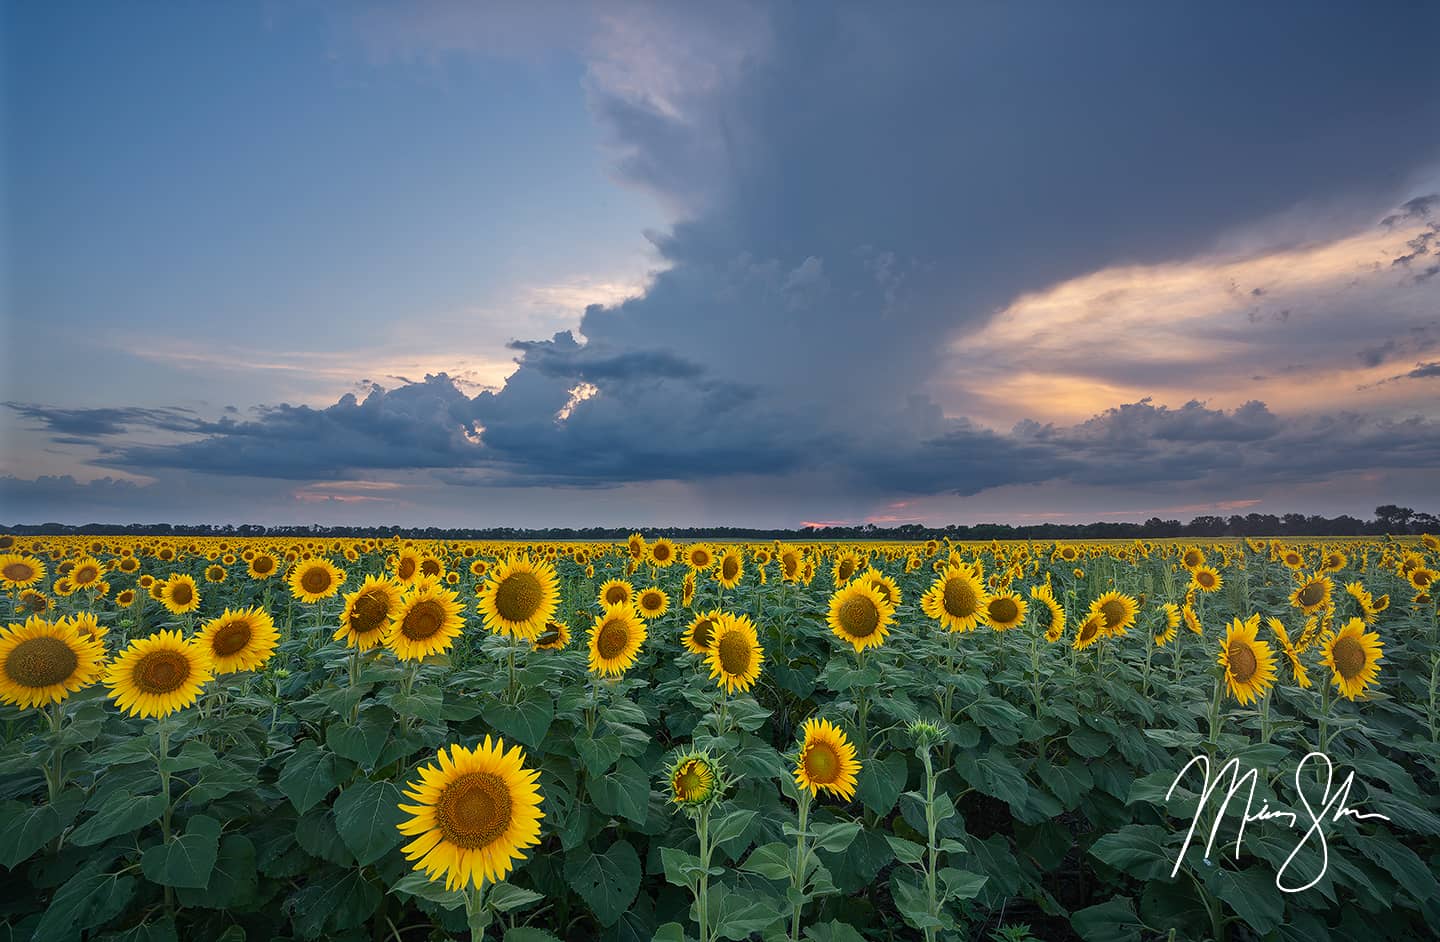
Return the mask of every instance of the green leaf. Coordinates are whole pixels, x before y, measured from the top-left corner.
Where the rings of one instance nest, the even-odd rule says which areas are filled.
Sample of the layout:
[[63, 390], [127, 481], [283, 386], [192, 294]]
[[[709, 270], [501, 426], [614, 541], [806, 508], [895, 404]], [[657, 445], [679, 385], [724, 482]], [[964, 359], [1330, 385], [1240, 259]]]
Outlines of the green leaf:
[[394, 891], [408, 894], [437, 904], [447, 910], [453, 910], [464, 906], [467, 900], [465, 892], [458, 890], [447, 890], [443, 880], [432, 880], [423, 871], [412, 871], [393, 886]]
[[517, 705], [496, 701], [487, 704], [483, 710], [484, 720], [507, 737], [533, 747], [541, 747], [554, 717], [553, 701], [548, 694], [524, 700]]
[[713, 930], [716, 937], [738, 941], [748, 939], [752, 934], [760, 932], [783, 917], [775, 899], [758, 898], [753, 894], [734, 891], [722, 884], [711, 888], [710, 897]]
[[1104, 733], [1084, 727], [1074, 729], [1068, 736], [1067, 740], [1071, 749], [1080, 756], [1088, 758], [1097, 758], [1111, 751], [1112, 741], [1111, 737]]
[[650, 782], [648, 775], [633, 759], [626, 758], [619, 761], [613, 772], [590, 782], [589, 786], [595, 808], [604, 814], [622, 816], [639, 825], [644, 825], [649, 814]]
[[291, 897], [287, 903], [296, 930], [306, 938], [317, 938], [328, 932], [333, 935], [360, 925], [372, 915], [382, 899], [381, 890], [366, 879], [364, 870], [348, 869], [339, 874], [315, 875], [313, 881]]
[[929, 902], [926, 890], [899, 869], [892, 871], [890, 885], [892, 897], [896, 907], [909, 925], [919, 930], [944, 928], [946, 923], [929, 913]]
[[938, 875], [944, 888], [943, 893], [944, 898], [967, 900], [975, 898], [988, 880], [987, 876], [960, 869], [947, 867], [940, 870]]
[[295, 837], [300, 846], [310, 855], [346, 867], [354, 866], [354, 858], [338, 832], [333, 815], [330, 808], [317, 807], [306, 813], [295, 825]]
[[1141, 937], [1141, 931], [1144, 927], [1137, 915], [1132, 900], [1127, 897], [1118, 897], [1101, 904], [1076, 911], [1071, 916], [1071, 927], [1087, 942], [1130, 942]]
[[686, 939], [684, 929], [679, 923], [671, 922], [659, 926], [654, 934], [652, 942], [685, 942]]
[[13, 800], [0, 803], [0, 864], [11, 870], [30, 857], [47, 843], [57, 837], [74, 818], [85, 801], [84, 793], [75, 788], [61, 793], [57, 804], [32, 805]]
[[407, 817], [397, 806], [404, 799], [398, 786], [391, 782], [377, 782], [362, 780], [347, 787], [334, 802], [334, 813], [336, 828], [345, 844], [354, 855], [358, 864], [362, 866], [378, 860], [404, 840], [397, 827]]
[[441, 721], [445, 712], [442, 689], [434, 686], [417, 688], [408, 694], [396, 688], [387, 688], [386, 701], [398, 715], [412, 717], [427, 722], [436, 723]]
[[1440, 891], [1435, 874], [1413, 850], [1390, 837], [1374, 834], [1354, 842], [1356, 849], [1396, 879], [1405, 890], [1418, 902], [1440, 898]]
[[1256, 868], [1242, 871], [1220, 871], [1217, 876], [1219, 887], [1216, 894], [1231, 906], [1234, 910], [1258, 935], [1263, 936], [1280, 926], [1283, 921], [1285, 903], [1283, 894], [1277, 891], [1273, 877]]
[[1102, 836], [1090, 847], [1090, 853], [1107, 864], [1141, 880], [1166, 878], [1174, 865], [1174, 854], [1166, 845], [1167, 832], [1158, 826], [1130, 824], [1113, 833]]
[[585, 900], [603, 927], [613, 925], [633, 901], [641, 881], [641, 864], [634, 847], [624, 840], [617, 840], [602, 854], [583, 848], [566, 855], [565, 874], [572, 886]]
[[333, 755], [310, 740], [304, 740], [300, 744], [286, 761], [277, 782], [281, 791], [291, 802], [299, 814], [303, 814], [326, 797], [338, 782]]
[[1063, 765], [1042, 761], [1036, 765], [1036, 771], [1039, 778], [1062, 803], [1067, 810], [1073, 810], [1083, 796], [1093, 788], [1093, 779], [1087, 767], [1078, 761], [1072, 761]]
[[740, 810], [731, 813], [722, 819], [714, 828], [711, 834], [712, 845], [721, 844], [739, 837], [744, 834], [756, 817], [756, 812], [749, 810]]
[[137, 881], [132, 877], [109, 873], [98, 873], [92, 868], [85, 868], [73, 876], [57, 889], [49, 905], [34, 930], [33, 942], [69, 942], [78, 938], [81, 932], [102, 925], [122, 912], [134, 894]]
[[[121, 932], [110, 932], [100, 937], [100, 942], [178, 942], [178, 935], [173, 919], [162, 915]], [[228, 942], [236, 936], [223, 934], [217, 938], [216, 942]], [[244, 941], [243, 930], [240, 930], [239, 942]], [[238, 930], [239, 926], [231, 927]]]
[[182, 904], [190, 907], [228, 909], [243, 905], [254, 899], [257, 883], [256, 854], [253, 843], [244, 834], [225, 834], [220, 844], [213, 871], [204, 890], [181, 889], [178, 895]]
[[741, 866], [742, 870], [758, 874], [763, 877], [776, 880], [789, 878], [791, 873], [791, 855], [793, 848], [781, 842], [775, 842], [756, 847]]
[[667, 881], [672, 884], [693, 889], [698, 883], [698, 876], [703, 870], [698, 857], [678, 848], [662, 847], [660, 851], [663, 870]]
[[610, 734], [593, 739], [582, 732], [574, 738], [574, 743], [587, 772], [592, 779], [599, 780], [621, 756], [621, 743], [618, 737]]
[[896, 859], [903, 863], [910, 864], [919, 864], [923, 861], [928, 847], [891, 834], [884, 835], [895, 855]]
[[90, 846], [99, 844], [115, 836], [132, 832], [158, 820], [164, 812], [166, 804], [164, 797], [160, 795], [136, 796], [120, 791], [108, 795], [106, 800], [89, 819], [77, 827], [68, 838], [69, 842], [81, 846]]
[[153, 882], [173, 887], [205, 888], [216, 862], [221, 825], [215, 819], [198, 814], [187, 823], [185, 834], [174, 838], [167, 844], [156, 845], [146, 850], [142, 857], [142, 869], [146, 877]]
[[371, 770], [384, 747], [394, 723], [394, 718], [390, 711], [381, 707], [372, 707], [363, 711], [357, 724], [333, 724], [326, 731], [326, 742], [334, 753], [357, 763], [367, 770]]
[[826, 923], [816, 924], [805, 927], [805, 937], [816, 942], [866, 942], [865, 938], [851, 925], [836, 920], [832, 920]]
[[487, 902], [497, 910], [501, 912], [507, 912], [523, 908], [543, 899], [543, 894], [519, 887], [506, 882], [500, 882], [491, 886], [488, 892]]
[[863, 766], [858, 776], [857, 793], [863, 804], [876, 815], [883, 816], [890, 812], [906, 782], [908, 775], [908, 767], [904, 754], [892, 752], [882, 760], [873, 760]]
[[506, 930], [502, 942], [559, 942], [558, 938], [551, 933], [538, 928], [530, 927], [517, 927]]
[[812, 828], [815, 846], [832, 853], [839, 853], [845, 851], [853, 841], [860, 829], [860, 824], [855, 822], [838, 822], [816, 826]]

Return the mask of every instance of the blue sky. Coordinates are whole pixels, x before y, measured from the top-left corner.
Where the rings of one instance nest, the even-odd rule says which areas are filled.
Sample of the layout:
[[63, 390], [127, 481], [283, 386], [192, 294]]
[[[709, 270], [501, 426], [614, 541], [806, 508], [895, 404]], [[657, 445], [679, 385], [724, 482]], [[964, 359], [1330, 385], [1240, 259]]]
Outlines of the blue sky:
[[866, 4], [271, 4], [5, 5], [5, 369], [0, 393], [0, 520], [428, 523], [542, 525], [1135, 519], [1255, 510], [1363, 514], [1380, 502], [1433, 503], [1440, 437], [1440, 81], [1424, 39], [1440, 30], [1433, 4], [915, 5], [889, 10]]

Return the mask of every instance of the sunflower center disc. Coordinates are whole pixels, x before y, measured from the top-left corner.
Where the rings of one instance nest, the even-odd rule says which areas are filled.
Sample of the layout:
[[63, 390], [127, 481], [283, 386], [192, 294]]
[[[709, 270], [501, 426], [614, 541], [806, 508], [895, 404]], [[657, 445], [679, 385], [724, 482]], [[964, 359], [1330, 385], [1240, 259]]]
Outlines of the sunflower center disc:
[[992, 620], [1005, 624], [1015, 620], [1018, 614], [1018, 607], [1014, 601], [1006, 596], [992, 600], [989, 606], [989, 614]]
[[513, 622], [524, 622], [534, 617], [540, 606], [543, 595], [543, 588], [541, 582], [534, 574], [527, 572], [515, 572], [506, 577], [497, 588], [495, 596], [496, 610], [503, 619]]
[[193, 597], [193, 593], [188, 584], [183, 583], [179, 583], [172, 588], [171, 593], [172, 600], [175, 604], [182, 605], [189, 604]]
[[1109, 629], [1116, 628], [1123, 622], [1126, 612], [1123, 603], [1114, 600], [1104, 603], [1101, 607], [1101, 611], [1105, 618], [1105, 627]]
[[675, 789], [678, 796], [685, 800], [692, 800], [700, 796], [704, 787], [701, 777], [695, 764], [691, 763], [676, 777]]
[[1352, 637], [1347, 636], [1340, 639], [1333, 646], [1332, 657], [1338, 671], [1347, 680], [1353, 679], [1359, 675], [1365, 666], [1366, 660], [1365, 650], [1359, 641]]
[[867, 637], [875, 633], [879, 626], [880, 619], [878, 610], [872, 600], [864, 597], [855, 597], [845, 602], [841, 607], [839, 613], [839, 620], [849, 635], [859, 638]]
[[22, 582], [27, 581], [33, 577], [34, 573], [34, 569], [29, 565], [19, 561], [9, 563], [4, 567], [3, 574], [6, 579], [17, 582]]
[[321, 568], [317, 567], [308, 570], [302, 575], [301, 586], [307, 592], [313, 594], [321, 593], [330, 587], [331, 578], [328, 572]]
[[350, 615], [350, 629], [357, 635], [368, 634], [382, 627], [389, 613], [388, 602], [380, 592], [370, 592], [356, 598]]
[[624, 650], [629, 640], [629, 632], [622, 620], [612, 619], [607, 621], [602, 625], [597, 637], [596, 648], [601, 657], [607, 660], [614, 658]]
[[718, 654], [721, 667], [728, 675], [745, 675], [750, 668], [752, 656], [749, 644], [742, 632], [732, 631], [722, 636], [718, 643]]
[[847, 560], [841, 563], [838, 572], [839, 581], [847, 581], [854, 573], [855, 568], [853, 563]]
[[402, 623], [401, 630], [405, 637], [413, 641], [428, 639], [439, 631], [443, 622], [443, 613], [437, 602], [427, 599], [416, 604], [406, 615]]
[[87, 565], [76, 572], [72, 580], [80, 585], [87, 585], [97, 579], [99, 575], [98, 570], [92, 566]]
[[1232, 641], [1228, 649], [1228, 661], [1231, 673], [1238, 683], [1247, 683], [1255, 675], [1258, 665], [1256, 656], [1250, 647], [1243, 641]]
[[1318, 583], [1312, 583], [1305, 586], [1298, 595], [1298, 599], [1303, 606], [1312, 606], [1318, 604], [1321, 600], [1323, 596], [1323, 586]]
[[712, 640], [712, 622], [709, 618], [700, 620], [696, 625], [693, 635], [694, 643], [703, 648], [709, 648]]
[[438, 799], [435, 808], [435, 819], [446, 841], [466, 849], [484, 848], [503, 834], [509, 826], [512, 814], [512, 805], [509, 791], [503, 779], [490, 772], [475, 772], [461, 775], [448, 785]]
[[978, 601], [974, 590], [967, 580], [957, 577], [947, 580], [943, 592], [943, 605], [946, 612], [952, 616], [961, 618], [970, 616], [976, 609]]
[[274, 560], [268, 557], [259, 557], [254, 560], [252, 569], [258, 573], [262, 573], [269, 572], [274, 566]]
[[51, 637], [40, 637], [22, 641], [12, 652], [5, 664], [5, 673], [10, 679], [23, 686], [35, 688], [59, 683], [70, 677], [78, 665], [77, 655], [64, 641]]
[[642, 597], [642, 607], [648, 612], [654, 612], [660, 609], [662, 602], [662, 597], [656, 592], [646, 592]]
[[401, 560], [398, 570], [399, 577], [403, 580], [408, 580], [414, 575], [416, 566], [415, 561], [408, 557]]
[[613, 586], [606, 591], [605, 598], [606, 602], [611, 605], [620, 604], [626, 601], [627, 597], [627, 591], [621, 586]]
[[722, 567], [722, 576], [727, 580], [733, 579], [737, 576], [739, 568], [739, 563], [737, 559], [731, 555], [725, 558]]
[[237, 620], [224, 625], [215, 634], [212, 643], [214, 654], [222, 657], [232, 655], [244, 649], [249, 643], [252, 636], [252, 629], [248, 622], [243, 620]]
[[188, 660], [184, 655], [171, 651], [157, 651], [146, 655], [137, 665], [134, 672], [134, 683], [146, 694], [160, 694], [169, 693], [179, 688], [189, 676], [190, 669]]
[[829, 784], [835, 781], [838, 776], [839, 764], [839, 757], [833, 747], [827, 743], [816, 743], [806, 751], [804, 762], [806, 774], [816, 784]]

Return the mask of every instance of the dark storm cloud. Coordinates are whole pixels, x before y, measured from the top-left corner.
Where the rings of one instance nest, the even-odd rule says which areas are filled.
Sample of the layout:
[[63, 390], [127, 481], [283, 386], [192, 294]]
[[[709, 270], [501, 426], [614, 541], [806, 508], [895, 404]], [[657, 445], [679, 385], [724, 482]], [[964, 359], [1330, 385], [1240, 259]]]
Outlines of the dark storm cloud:
[[205, 431], [207, 424], [191, 410], [180, 408], [70, 408], [50, 407], [32, 403], [4, 402], [5, 405], [25, 418], [38, 423], [34, 428], [57, 433], [67, 438], [56, 440], [74, 443], [88, 443], [98, 438], [123, 434], [138, 428], [191, 433]]

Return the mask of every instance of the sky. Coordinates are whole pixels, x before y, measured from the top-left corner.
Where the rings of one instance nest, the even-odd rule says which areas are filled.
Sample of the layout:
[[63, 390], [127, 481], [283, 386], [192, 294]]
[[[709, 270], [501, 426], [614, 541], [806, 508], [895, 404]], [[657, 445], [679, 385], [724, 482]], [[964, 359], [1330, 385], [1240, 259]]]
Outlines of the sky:
[[4, 4], [0, 183], [0, 523], [175, 522], [510, 527], [1089, 522], [1256, 512], [1368, 515], [1381, 502], [1440, 512], [1440, 80], [1432, 52], [1440, 11], [1434, 3], [779, 3], [270, 3]]

